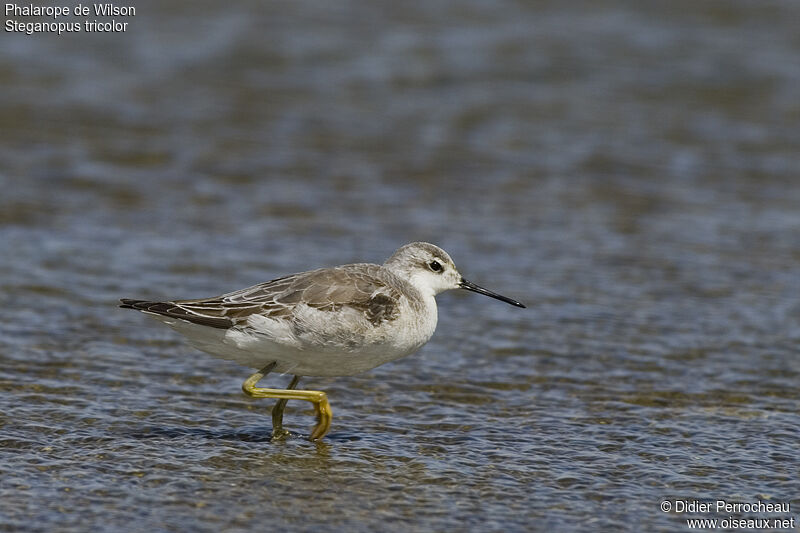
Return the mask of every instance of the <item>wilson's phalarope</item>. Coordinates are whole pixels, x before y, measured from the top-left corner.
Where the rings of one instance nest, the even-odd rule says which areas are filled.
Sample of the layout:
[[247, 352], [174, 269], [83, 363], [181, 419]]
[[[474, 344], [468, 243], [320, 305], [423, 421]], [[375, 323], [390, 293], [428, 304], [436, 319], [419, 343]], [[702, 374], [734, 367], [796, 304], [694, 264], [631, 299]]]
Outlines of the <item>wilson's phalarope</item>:
[[[283, 410], [288, 399], [306, 400], [314, 403], [318, 421], [310, 436], [311, 440], [320, 439], [328, 432], [332, 416], [326, 393], [319, 391], [295, 390], [301, 376], [346, 376], [360, 373], [415, 352], [431, 338], [437, 323], [436, 294], [450, 289], [463, 288], [524, 308], [520, 302], [489, 291], [464, 279], [446, 252], [430, 243], [416, 242], [400, 247], [383, 265], [359, 263], [298, 273], [213, 298], [159, 302], [123, 298], [121, 307], [142, 311], [167, 324], [186, 337], [193, 347], [219, 357], [235, 361], [245, 366], [260, 369], [244, 382], [243, 391], [251, 397], [280, 399], [273, 410], [273, 438], [289, 434], [282, 427]], [[295, 375], [287, 389], [256, 388], [258, 381], [272, 370]]]

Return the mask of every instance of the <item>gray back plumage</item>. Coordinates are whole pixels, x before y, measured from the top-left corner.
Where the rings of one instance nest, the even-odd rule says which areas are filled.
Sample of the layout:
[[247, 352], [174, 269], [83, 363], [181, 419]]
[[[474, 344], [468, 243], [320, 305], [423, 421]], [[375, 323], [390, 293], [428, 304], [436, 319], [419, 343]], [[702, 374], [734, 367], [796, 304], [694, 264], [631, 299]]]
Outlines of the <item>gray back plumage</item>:
[[374, 326], [397, 319], [400, 313], [400, 301], [404, 292], [409, 295], [417, 295], [417, 289], [379, 265], [361, 263], [302, 272], [215, 297], [200, 299], [153, 302], [138, 300], [122, 300], [123, 306], [218, 328], [227, 328], [245, 324], [249, 316], [256, 314], [271, 318], [291, 318], [300, 304], [322, 311], [336, 311], [349, 307], [361, 313]]

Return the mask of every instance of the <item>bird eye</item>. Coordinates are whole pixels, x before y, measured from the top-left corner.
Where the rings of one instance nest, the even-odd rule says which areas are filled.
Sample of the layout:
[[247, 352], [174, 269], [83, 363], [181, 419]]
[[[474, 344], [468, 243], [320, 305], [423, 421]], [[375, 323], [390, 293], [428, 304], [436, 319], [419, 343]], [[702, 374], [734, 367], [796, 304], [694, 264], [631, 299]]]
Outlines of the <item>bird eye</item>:
[[441, 272], [443, 269], [442, 265], [437, 261], [433, 260], [428, 265], [431, 270], [435, 272]]

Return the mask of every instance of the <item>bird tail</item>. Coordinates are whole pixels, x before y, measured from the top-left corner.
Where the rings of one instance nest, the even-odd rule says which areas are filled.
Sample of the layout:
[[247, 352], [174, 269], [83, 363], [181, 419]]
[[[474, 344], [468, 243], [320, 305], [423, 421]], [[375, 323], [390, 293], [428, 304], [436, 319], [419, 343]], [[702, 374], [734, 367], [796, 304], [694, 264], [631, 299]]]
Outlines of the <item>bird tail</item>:
[[143, 310], [147, 308], [149, 304], [153, 304], [157, 302], [152, 302], [145, 300], [141, 300], [124, 298], [120, 299], [121, 305], [118, 307], [122, 308], [139, 310]]

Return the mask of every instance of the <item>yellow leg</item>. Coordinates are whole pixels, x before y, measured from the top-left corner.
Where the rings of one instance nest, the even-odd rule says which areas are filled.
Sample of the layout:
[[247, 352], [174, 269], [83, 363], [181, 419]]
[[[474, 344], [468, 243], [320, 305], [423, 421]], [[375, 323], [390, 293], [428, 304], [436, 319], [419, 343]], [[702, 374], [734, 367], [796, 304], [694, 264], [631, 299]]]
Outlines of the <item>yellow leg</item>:
[[[282, 439], [289, 435], [289, 431], [283, 428], [282, 421], [283, 423], [283, 414], [288, 400], [284, 398], [278, 400], [272, 410], [273, 434], [272, 439]], [[300, 380], [300, 376], [295, 375], [286, 389], [289, 390], [295, 390]]]
[[[309, 401], [314, 404], [318, 422], [312, 431], [309, 440], [319, 440], [329, 431], [332, 417], [332, 411], [325, 392], [317, 391], [282, 389], [273, 389], [256, 387], [257, 383], [276, 365], [272, 363], [250, 376], [243, 384], [242, 388], [245, 394], [255, 398], [276, 398], [280, 400], [288, 400], [293, 399]], [[282, 422], [282, 405], [276, 405], [281, 420]]]

